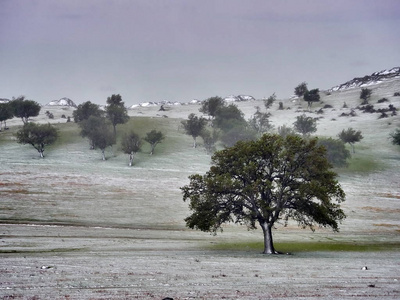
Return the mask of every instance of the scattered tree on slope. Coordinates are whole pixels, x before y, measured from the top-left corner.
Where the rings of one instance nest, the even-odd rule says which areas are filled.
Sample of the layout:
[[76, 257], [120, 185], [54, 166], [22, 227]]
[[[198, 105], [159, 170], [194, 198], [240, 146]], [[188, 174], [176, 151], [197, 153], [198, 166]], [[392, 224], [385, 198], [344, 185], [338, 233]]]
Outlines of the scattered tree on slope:
[[149, 132], [148, 132], [144, 138], [144, 140], [150, 144], [151, 148], [150, 155], [153, 155], [154, 153], [155, 147], [165, 138], [164, 134], [160, 131], [153, 130]]
[[110, 125], [104, 117], [91, 116], [86, 120], [80, 122], [81, 130], [81, 136], [88, 138], [91, 144], [91, 148], [95, 149], [99, 148], [102, 153], [102, 159], [105, 160], [105, 150], [108, 146], [112, 146], [115, 142], [115, 136], [111, 130]]
[[241, 140], [251, 140], [255, 139], [257, 133], [248, 122], [244, 119], [244, 114], [235, 104], [230, 104], [230, 105], [221, 107], [217, 110], [215, 118], [213, 121], [213, 127], [220, 129], [220, 139], [224, 146], [227, 147], [233, 146], [237, 142]]
[[361, 99], [364, 101], [360, 104], [365, 105], [369, 103], [369, 100], [372, 94], [372, 90], [367, 88], [362, 88], [360, 94], [360, 99]]
[[45, 146], [49, 145], [55, 142], [58, 137], [58, 132], [56, 128], [49, 124], [43, 124], [41, 125], [30, 122], [26, 124], [18, 131], [16, 135], [18, 143], [25, 144], [29, 144], [33, 146], [39, 153], [41, 158], [44, 158], [44, 152]]
[[310, 109], [312, 107], [312, 103], [315, 102], [319, 102], [320, 100], [319, 89], [313, 89], [309, 91], [306, 91], [303, 96], [305, 101], [308, 103], [308, 108]]
[[307, 84], [306, 82], [304, 82], [300, 83], [296, 88], [295, 86], [294, 92], [296, 96], [300, 97], [304, 96], [304, 94], [308, 91]]
[[225, 106], [225, 102], [224, 101], [221, 97], [217, 96], [209, 98], [207, 100], [203, 101], [201, 108], [200, 107], [199, 111], [213, 118], [216, 116], [216, 113], [219, 108]]
[[356, 130], [352, 128], [348, 128], [347, 130], [341, 130], [343, 131], [339, 133], [338, 136], [344, 143], [348, 143], [351, 145], [353, 152], [354, 153], [355, 153], [355, 149], [354, 144], [359, 141], [364, 138], [363, 137], [361, 133], [361, 131], [356, 131]]
[[21, 118], [24, 124], [28, 123], [30, 117], [38, 116], [41, 109], [41, 105], [36, 102], [32, 100], [25, 100], [25, 96], [22, 96], [12, 100], [9, 104], [11, 107], [12, 112], [15, 117]]
[[200, 135], [204, 128], [207, 123], [207, 120], [202, 117], [199, 117], [192, 113], [188, 115], [188, 120], [185, 120], [180, 123], [183, 125], [185, 131], [188, 135], [192, 136], [194, 142], [193, 143], [193, 148], [197, 148], [196, 138]]
[[113, 94], [112, 96], [107, 98], [107, 104], [106, 111], [107, 117], [110, 121], [113, 127], [114, 136], [116, 136], [116, 125], [126, 123], [129, 119], [129, 117], [127, 113], [127, 109], [125, 108], [124, 103], [122, 100], [122, 98], [118, 93], [117, 95]]
[[142, 143], [141, 144], [141, 139], [135, 132], [131, 131], [129, 134], [125, 134], [122, 139], [122, 144], [121, 144], [123, 152], [127, 154], [129, 154], [129, 166], [133, 166], [134, 155], [139, 151], [140, 151]]
[[88, 101], [81, 104], [79, 104], [77, 108], [73, 113], [74, 122], [77, 123], [88, 119], [90, 116], [101, 117], [104, 115], [104, 111], [101, 110], [99, 105], [92, 103]]
[[6, 121], [13, 118], [13, 113], [11, 107], [12, 106], [8, 103], [0, 103], [0, 132], [2, 129], [2, 124], [4, 121], [4, 129], [7, 129]]
[[317, 128], [316, 121], [314, 118], [307, 116], [304, 114], [300, 116], [298, 116], [297, 115], [296, 120], [294, 123], [294, 129], [298, 132], [302, 134], [304, 136], [308, 135], [317, 131]]
[[390, 134], [391, 141], [393, 145], [400, 145], [400, 129], [396, 129], [395, 131]]

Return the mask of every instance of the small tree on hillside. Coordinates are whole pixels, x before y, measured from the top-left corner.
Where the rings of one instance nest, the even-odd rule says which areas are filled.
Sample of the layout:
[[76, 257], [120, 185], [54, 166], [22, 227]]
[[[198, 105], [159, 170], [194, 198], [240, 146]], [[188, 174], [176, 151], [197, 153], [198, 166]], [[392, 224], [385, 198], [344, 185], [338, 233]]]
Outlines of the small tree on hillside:
[[264, 105], [266, 109], [269, 109], [272, 105], [277, 99], [277, 97], [275, 93], [274, 92], [271, 96], [264, 100]]
[[391, 141], [393, 145], [400, 145], [400, 129], [396, 129], [395, 131], [390, 134]]
[[296, 88], [295, 86], [294, 92], [296, 96], [300, 97], [304, 96], [304, 94], [308, 91], [307, 84], [306, 82], [304, 82], [300, 83]]
[[129, 166], [133, 165], [134, 156], [139, 150], [140, 152], [141, 146], [142, 145], [141, 138], [135, 132], [131, 131], [129, 134], [125, 134], [122, 139], [121, 145], [122, 147], [122, 151], [127, 154], [129, 154]]
[[294, 123], [294, 129], [298, 132], [302, 134], [304, 136], [308, 135], [317, 131], [316, 119], [307, 116], [304, 114], [300, 116], [297, 116], [296, 120]]
[[13, 113], [11, 107], [12, 106], [8, 103], [0, 103], [0, 132], [2, 129], [2, 124], [4, 121], [4, 129], [7, 129], [6, 121], [13, 118]]
[[157, 145], [157, 144], [161, 143], [164, 138], [165, 138], [164, 134], [160, 131], [153, 130], [149, 132], [148, 132], [144, 138], [144, 140], [150, 144], [151, 148], [150, 155], [153, 155], [154, 153], [155, 148]]
[[127, 109], [125, 108], [124, 103], [122, 100], [122, 98], [118, 93], [117, 95], [113, 94], [112, 96], [107, 98], [106, 114], [112, 125], [114, 134], [116, 137], [116, 125], [126, 123], [129, 119], [129, 117], [127, 113]]
[[102, 159], [106, 161], [105, 154], [105, 150], [108, 146], [112, 146], [116, 142], [115, 137], [110, 127], [110, 125], [104, 117], [99, 117], [91, 116], [86, 120], [80, 122], [81, 130], [81, 136], [89, 139], [91, 145], [91, 149], [100, 149], [102, 153]]
[[264, 133], [269, 131], [272, 130], [273, 126], [270, 121], [269, 119], [271, 115], [270, 113], [264, 113], [257, 109], [257, 110], [254, 114], [250, 119], [248, 123], [249, 123], [250, 127], [260, 136]]
[[21, 96], [17, 98], [12, 100], [9, 104], [11, 107], [12, 112], [15, 117], [21, 118], [24, 124], [28, 123], [30, 117], [38, 116], [41, 109], [41, 105], [36, 102], [32, 100], [25, 100], [25, 96]]
[[204, 148], [206, 149], [207, 154], [211, 154], [215, 152], [216, 150], [216, 144], [220, 136], [220, 135], [219, 131], [215, 129], [209, 130], [204, 128], [200, 135], [202, 137], [203, 141]]
[[351, 145], [353, 152], [354, 154], [355, 152], [354, 144], [360, 141], [363, 137], [361, 133], [361, 131], [356, 131], [356, 130], [352, 128], [348, 128], [347, 130], [341, 130], [343, 131], [339, 133], [338, 136], [344, 143], [347, 143]]
[[194, 142], [193, 143], [193, 148], [197, 148], [196, 139], [200, 135], [204, 128], [207, 123], [207, 120], [202, 117], [200, 117], [196, 116], [193, 112], [188, 116], [188, 120], [185, 120], [180, 123], [183, 125], [185, 131], [188, 135], [192, 136]]
[[331, 227], [334, 231], [338, 231], [338, 222], [344, 219], [345, 215], [338, 204], [345, 200], [345, 194], [336, 179], [336, 174], [330, 170], [330, 166], [325, 155], [325, 148], [317, 145], [317, 139], [306, 140], [298, 136], [290, 136], [283, 138], [278, 135], [265, 134], [258, 141], [239, 142], [233, 147], [215, 153], [212, 158], [212, 165], [209, 171], [204, 175], [195, 174], [189, 177], [190, 183], [182, 188], [184, 201], [189, 201], [189, 207], [192, 213], [184, 220], [189, 228], [216, 233], [224, 223], [232, 222], [247, 225], [249, 229], [255, 229], [257, 222], [263, 230], [264, 242], [264, 254], [274, 254], [278, 253], [273, 246], [272, 229], [276, 223], [281, 220], [286, 224], [290, 218], [296, 220], [300, 226], [313, 228], [317, 225], [325, 227]]
[[25, 144], [29, 144], [33, 146], [39, 153], [41, 158], [44, 158], [44, 152], [45, 146], [50, 145], [54, 143], [58, 137], [58, 132], [56, 128], [49, 124], [43, 124], [41, 125], [30, 122], [26, 124], [18, 131], [16, 135], [18, 143]]
[[360, 104], [365, 105], [369, 103], [369, 100], [372, 94], [372, 90], [367, 88], [362, 88], [360, 94], [360, 99], [361, 99], [364, 101]]
[[240, 125], [247, 126], [247, 123], [244, 117], [244, 113], [234, 104], [229, 104], [231, 105], [220, 107], [216, 112], [215, 117], [213, 121], [213, 126], [214, 126], [224, 131], [230, 130], [233, 126], [238, 126]]
[[74, 122], [77, 123], [88, 119], [90, 116], [101, 117], [104, 115], [104, 111], [100, 109], [100, 106], [89, 101], [79, 104], [77, 108], [73, 113]]
[[308, 103], [308, 108], [310, 109], [312, 105], [313, 102], [319, 102], [320, 100], [319, 89], [312, 89], [312, 90], [305, 92], [304, 96], [304, 100]]
[[203, 101], [200, 109], [198, 110], [201, 112], [211, 117], [212, 118], [214, 118], [218, 109], [221, 107], [225, 106], [225, 102], [224, 101], [221, 97], [216, 96], [214, 97], [208, 98], [207, 100]]

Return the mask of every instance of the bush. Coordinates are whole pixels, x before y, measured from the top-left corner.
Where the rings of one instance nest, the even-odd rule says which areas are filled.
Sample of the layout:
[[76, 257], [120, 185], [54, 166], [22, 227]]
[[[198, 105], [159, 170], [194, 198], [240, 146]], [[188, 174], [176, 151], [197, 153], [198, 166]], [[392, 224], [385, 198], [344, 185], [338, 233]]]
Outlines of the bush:
[[378, 103], [382, 103], [390, 101], [386, 98], [382, 98], [378, 100]]
[[390, 134], [391, 141], [393, 145], [400, 145], [400, 129], [396, 129], [395, 131]]
[[400, 92], [396, 92], [395, 91], [394, 96], [400, 96]]
[[54, 117], [53, 113], [52, 113], [48, 111], [46, 111], [45, 115], [46, 113], [46, 117], [47, 115], [49, 119], [54, 119]]
[[309, 117], [304, 114], [300, 116], [297, 116], [296, 120], [293, 125], [294, 125], [295, 132], [296, 131], [300, 133], [304, 136], [308, 135], [317, 131], [317, 129], [316, 120], [311, 117]]
[[361, 110], [365, 113], [373, 113], [377, 111], [375, 110], [373, 105], [369, 104], [366, 105], [359, 108]]

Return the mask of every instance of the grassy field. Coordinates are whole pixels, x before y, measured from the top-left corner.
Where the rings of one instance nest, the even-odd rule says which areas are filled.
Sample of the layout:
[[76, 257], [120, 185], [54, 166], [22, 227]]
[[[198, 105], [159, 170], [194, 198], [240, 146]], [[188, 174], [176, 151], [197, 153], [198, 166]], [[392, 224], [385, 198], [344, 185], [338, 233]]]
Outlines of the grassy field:
[[[187, 183], [189, 174], [206, 172], [210, 166], [210, 157], [201, 146], [192, 149], [192, 138], [184, 134], [180, 125], [190, 112], [198, 113], [198, 105], [172, 106], [161, 115], [157, 107], [138, 108], [129, 112], [132, 118], [128, 123], [117, 127], [118, 136], [132, 130], [143, 136], [152, 129], [161, 130], [167, 138], [155, 148], [155, 155], [149, 156], [150, 146], [144, 142], [142, 151], [136, 155], [133, 166], [128, 168], [128, 158], [117, 145], [106, 151], [107, 160], [102, 162], [100, 151], [90, 150], [88, 141], [79, 136], [79, 127], [60, 118], [61, 114], [72, 115], [72, 109], [52, 107], [43, 109], [52, 111], [56, 118], [50, 121], [59, 129], [60, 137], [56, 143], [45, 150], [45, 158], [41, 159], [33, 147], [16, 143], [14, 135], [21, 125], [19, 119], [7, 122], [11, 130], [0, 133], [1, 164], [0, 175], [0, 299], [129, 299], [159, 299], [168, 296], [178, 299], [289, 299], [341, 298], [361, 297], [395, 299], [400, 296], [398, 285], [400, 253], [400, 147], [391, 145], [387, 136], [400, 125], [398, 116], [380, 120], [377, 115], [358, 112], [356, 117], [338, 117], [358, 105], [358, 89], [323, 96], [323, 102], [312, 108], [317, 111], [326, 104], [334, 106], [322, 115], [312, 112], [305, 113], [319, 118], [317, 135], [335, 137], [343, 129], [351, 127], [362, 131], [364, 138], [356, 147], [348, 168], [337, 169], [339, 180], [348, 198], [343, 206], [347, 216], [338, 234], [320, 228], [314, 232], [300, 229], [292, 222], [286, 228], [278, 224], [273, 232], [277, 250], [293, 254], [274, 258], [262, 257], [262, 235], [260, 230], [250, 231], [238, 226], [226, 225], [223, 232], [215, 236], [185, 228], [184, 218], [190, 213], [179, 188]], [[283, 111], [277, 110], [277, 102], [272, 108], [271, 120], [275, 128], [284, 124], [291, 126], [297, 116], [305, 112], [306, 103], [285, 99]], [[378, 98], [387, 97], [396, 107], [400, 107], [400, 97], [392, 97], [399, 80], [375, 86], [372, 103], [376, 104]], [[262, 102], [250, 101], [237, 103], [248, 118]], [[44, 123], [49, 121], [43, 113], [33, 121]], [[371, 271], [368, 275], [359, 272], [366, 264]], [[346, 110], [341, 107], [345, 101], [350, 108]], [[283, 291], [277, 288], [287, 283]], [[380, 287], [373, 290], [369, 285]]]

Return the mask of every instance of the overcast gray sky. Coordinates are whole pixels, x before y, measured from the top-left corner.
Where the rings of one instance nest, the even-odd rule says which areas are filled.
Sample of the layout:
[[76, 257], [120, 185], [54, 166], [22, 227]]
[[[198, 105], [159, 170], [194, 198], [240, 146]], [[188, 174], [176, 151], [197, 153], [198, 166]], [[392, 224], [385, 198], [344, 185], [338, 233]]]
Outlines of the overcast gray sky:
[[252, 95], [257, 98], [267, 97], [275, 92], [278, 98], [290, 97], [298, 84], [306, 80], [309, 88], [327, 89], [351, 79], [400, 65], [400, 0], [200, 0], [32, 0], [0, 0], [0, 99], [23, 95], [42, 104], [64, 97], [70, 98], [78, 104], [88, 100], [100, 104], [105, 104], [107, 97], [113, 94], [120, 94], [127, 105], [148, 101], [172, 100], [179, 101], [201, 100], [217, 95], [223, 97], [233, 94]]

